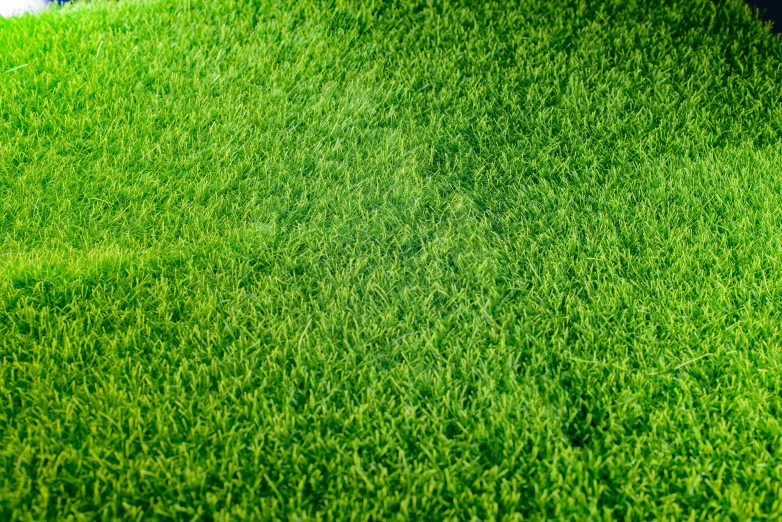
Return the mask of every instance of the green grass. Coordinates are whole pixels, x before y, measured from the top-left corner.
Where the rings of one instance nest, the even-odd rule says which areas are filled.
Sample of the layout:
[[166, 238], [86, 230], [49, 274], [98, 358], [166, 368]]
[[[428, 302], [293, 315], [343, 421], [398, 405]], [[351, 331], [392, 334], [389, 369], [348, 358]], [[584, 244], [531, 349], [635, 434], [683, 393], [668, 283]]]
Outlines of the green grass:
[[124, 0], [118, 3], [94, 2], [0, 22], [0, 520], [284, 520], [758, 519], [782, 517], [782, 41], [737, 0], [562, 2], [391, 2], [211, 0]]

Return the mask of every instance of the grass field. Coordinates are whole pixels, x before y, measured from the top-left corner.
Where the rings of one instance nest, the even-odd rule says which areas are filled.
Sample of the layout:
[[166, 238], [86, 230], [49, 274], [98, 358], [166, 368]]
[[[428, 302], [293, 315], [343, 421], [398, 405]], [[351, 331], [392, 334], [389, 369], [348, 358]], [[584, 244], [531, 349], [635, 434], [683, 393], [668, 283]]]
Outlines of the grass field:
[[0, 22], [0, 520], [522, 520], [772, 519], [782, 516], [782, 42], [739, 1], [694, 0], [577, 2], [420, 2], [127, 0], [97, 1]]

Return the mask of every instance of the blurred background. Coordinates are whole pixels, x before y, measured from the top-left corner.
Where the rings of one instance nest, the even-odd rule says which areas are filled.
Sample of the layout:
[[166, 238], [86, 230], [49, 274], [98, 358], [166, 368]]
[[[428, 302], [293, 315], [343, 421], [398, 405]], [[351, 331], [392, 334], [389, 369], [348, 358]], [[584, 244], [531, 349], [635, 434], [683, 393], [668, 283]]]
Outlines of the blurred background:
[[782, 32], [782, 0], [746, 0], [749, 5], [758, 9], [762, 18], [773, 22], [773, 27], [775, 32]]
[[23, 14], [26, 12], [33, 12], [41, 9], [53, 1], [60, 4], [67, 3], [69, 0], [0, 0], [0, 16], [5, 17], [13, 16]]
[[[0, 16], [5, 17], [23, 14], [26, 12], [33, 12], [42, 9], [48, 4], [54, 2], [61, 4], [69, 2], [69, 0], [0, 0]], [[762, 18], [773, 23], [773, 30], [776, 32], [782, 32], [782, 0], [746, 0], [746, 3], [755, 8]]]
[[0, 16], [7, 17], [25, 13], [26, 12], [38, 10], [42, 8], [48, 3], [47, 0], [0, 0]]

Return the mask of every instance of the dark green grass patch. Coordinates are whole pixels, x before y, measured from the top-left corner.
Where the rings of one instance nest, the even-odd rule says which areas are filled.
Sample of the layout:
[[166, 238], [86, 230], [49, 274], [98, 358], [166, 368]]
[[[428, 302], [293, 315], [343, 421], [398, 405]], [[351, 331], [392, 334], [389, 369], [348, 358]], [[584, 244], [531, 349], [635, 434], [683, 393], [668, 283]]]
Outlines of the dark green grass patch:
[[589, 2], [392, 2], [133, 0], [118, 3], [88, 2], [42, 14], [0, 21], [0, 514], [2, 520], [268, 520], [775, 519], [782, 513], [782, 42], [739, 1]]

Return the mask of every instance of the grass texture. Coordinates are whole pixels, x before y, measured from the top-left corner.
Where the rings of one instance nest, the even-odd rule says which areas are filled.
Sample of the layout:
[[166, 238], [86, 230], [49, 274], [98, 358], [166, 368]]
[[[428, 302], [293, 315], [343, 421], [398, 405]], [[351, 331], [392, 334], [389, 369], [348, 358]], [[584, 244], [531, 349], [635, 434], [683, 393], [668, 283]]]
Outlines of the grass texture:
[[126, 0], [119, 3], [91, 2], [0, 22], [0, 520], [618, 520], [773, 519], [782, 516], [782, 42], [739, 1], [690, 0], [437, 2], [433, 0], [348, 3], [342, 0]]

